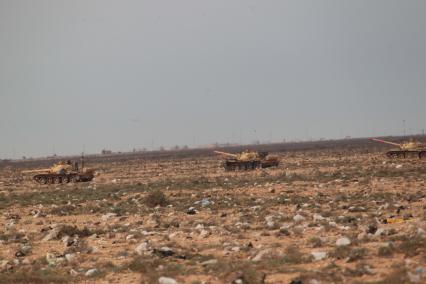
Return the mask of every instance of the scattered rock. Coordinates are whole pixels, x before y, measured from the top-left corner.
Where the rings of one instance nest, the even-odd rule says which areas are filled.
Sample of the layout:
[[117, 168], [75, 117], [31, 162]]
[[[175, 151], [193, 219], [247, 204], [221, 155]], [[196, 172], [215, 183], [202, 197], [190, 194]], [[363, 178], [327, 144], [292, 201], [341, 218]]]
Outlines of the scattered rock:
[[59, 235], [60, 229], [59, 227], [56, 227], [54, 228], [44, 237], [42, 241], [46, 242], [47, 241], [54, 240], [52, 239], [57, 239]]
[[101, 216], [101, 220], [105, 222], [111, 219], [112, 218], [116, 217], [118, 215], [115, 213], [107, 213]]
[[201, 263], [201, 265], [205, 266], [210, 265], [217, 264], [218, 262], [218, 260], [216, 259], [210, 259], [212, 260], [208, 260]]
[[204, 238], [208, 237], [211, 233], [209, 231], [205, 230], [201, 230], [200, 235], [199, 233], [200, 238]]
[[368, 240], [368, 236], [367, 233], [362, 232], [357, 235], [357, 240], [361, 241]]
[[164, 257], [162, 258], [173, 256], [175, 254], [173, 250], [171, 248], [167, 247], [163, 247], [159, 249], [154, 249], [154, 253], [161, 257]]
[[348, 208], [348, 211], [351, 212], [364, 212], [367, 210], [364, 207], [360, 206], [352, 206]]
[[313, 213], [313, 218], [314, 222], [316, 222], [321, 221], [326, 219], [321, 215], [316, 213], [314, 215]]
[[76, 257], [77, 256], [73, 253], [67, 253], [69, 254], [65, 254], [65, 258], [67, 261], [67, 262], [71, 263], [75, 261]]
[[275, 216], [271, 215], [265, 217], [266, 226], [270, 229], [276, 229], [278, 227], [276, 223], [275, 222], [275, 218], [276, 220]]
[[306, 218], [299, 214], [295, 215], [293, 218], [294, 222], [299, 223], [303, 222], [305, 219]]
[[378, 237], [386, 234], [386, 230], [382, 228], [378, 228], [374, 234], [374, 236]]
[[178, 283], [175, 279], [168, 277], [160, 277], [158, 280], [159, 284], [178, 284]]
[[410, 282], [413, 283], [421, 283], [421, 275], [412, 273], [409, 270], [407, 273], [407, 276]]
[[38, 210], [33, 210], [34, 211], [31, 211], [32, 216], [33, 214], [33, 218], [35, 218], [46, 217], [46, 213], [45, 215], [42, 211]]
[[257, 253], [258, 254], [254, 257], [252, 259], [253, 262], [257, 262], [261, 261], [264, 257], [265, 256], [271, 252], [271, 250], [269, 249], [265, 249], [261, 251]]
[[239, 252], [240, 251], [240, 247], [239, 246], [235, 246], [231, 248], [231, 251], [235, 252]]
[[31, 262], [28, 258], [26, 258], [22, 260], [22, 264], [24, 265], [28, 265], [32, 263]]
[[214, 204], [214, 202], [209, 200], [208, 198], [205, 198], [200, 201], [197, 201], [193, 203], [196, 204], [200, 204], [202, 208], [203, 207], [207, 207], [211, 205], [212, 204]]
[[86, 271], [85, 276], [90, 277], [94, 276], [99, 273], [98, 269], [94, 268], [92, 269], [90, 269]]
[[276, 223], [273, 221], [268, 221], [266, 224], [269, 229], [274, 229], [276, 227]]
[[313, 251], [315, 252], [311, 252], [311, 254], [314, 258], [315, 261], [319, 261], [325, 259], [327, 257], [327, 253], [322, 251], [316, 251], [318, 252]]
[[367, 229], [367, 233], [371, 234], [375, 234], [378, 229], [377, 225], [375, 224], [370, 224]]
[[346, 246], [351, 244], [351, 243], [350, 239], [346, 237], [341, 237], [343, 238], [339, 238], [336, 242], [336, 246]]
[[188, 208], [187, 212], [185, 212], [189, 215], [192, 215], [197, 214], [198, 211], [193, 207], [189, 207], [191, 208]]
[[31, 252], [32, 248], [29, 244], [25, 244], [20, 247], [20, 248], [15, 254], [16, 257], [22, 257], [27, 255]]
[[149, 252], [149, 247], [148, 242], [144, 242], [140, 244], [135, 248], [135, 252], [139, 255], [144, 255], [148, 250]]
[[274, 222], [274, 216], [273, 215], [269, 215], [265, 217], [265, 222], [267, 223]]
[[12, 269], [12, 265], [10, 264], [9, 263], [7, 260], [0, 260], [0, 272], [8, 271], [8, 270]]
[[420, 228], [418, 228], [416, 234], [418, 235], [416, 236], [422, 237], [426, 237], [426, 231], [424, 229]]
[[58, 262], [58, 259], [55, 254], [51, 253], [48, 252], [46, 255], [46, 259], [47, 263], [51, 266], [55, 266]]
[[291, 235], [291, 234], [287, 227], [281, 227], [278, 232], [277, 235], [280, 236], [287, 236]]
[[292, 232], [295, 234], [300, 235], [304, 233], [305, 229], [304, 227], [299, 225], [300, 226], [297, 226], [293, 227]]

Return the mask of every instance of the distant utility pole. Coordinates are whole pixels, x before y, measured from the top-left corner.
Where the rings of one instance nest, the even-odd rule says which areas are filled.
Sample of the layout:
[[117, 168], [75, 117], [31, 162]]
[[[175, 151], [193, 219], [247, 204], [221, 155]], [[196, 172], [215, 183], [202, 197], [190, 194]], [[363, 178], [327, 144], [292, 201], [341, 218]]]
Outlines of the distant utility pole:
[[406, 129], [405, 122], [406, 122], [404, 118], [403, 123], [403, 133], [404, 139], [406, 136]]

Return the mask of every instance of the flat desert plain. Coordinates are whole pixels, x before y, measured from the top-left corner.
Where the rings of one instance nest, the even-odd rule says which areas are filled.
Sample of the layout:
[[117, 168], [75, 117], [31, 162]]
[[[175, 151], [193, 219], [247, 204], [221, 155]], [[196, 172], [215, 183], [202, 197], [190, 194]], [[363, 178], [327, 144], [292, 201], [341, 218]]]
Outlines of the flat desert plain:
[[293, 149], [268, 149], [282, 160], [278, 167], [244, 172], [225, 172], [221, 166], [222, 157], [214, 155], [211, 151], [195, 151], [142, 154], [130, 154], [87, 157], [87, 166], [98, 170], [92, 182], [60, 185], [39, 185], [33, 182], [30, 175], [21, 175], [19, 171], [48, 166], [51, 162], [46, 160], [5, 162], [0, 168], [0, 283], [257, 283], [426, 283], [426, 159], [388, 159], [384, 154], [386, 150], [366, 143], [361, 145], [330, 147], [324, 141], [322, 146]]

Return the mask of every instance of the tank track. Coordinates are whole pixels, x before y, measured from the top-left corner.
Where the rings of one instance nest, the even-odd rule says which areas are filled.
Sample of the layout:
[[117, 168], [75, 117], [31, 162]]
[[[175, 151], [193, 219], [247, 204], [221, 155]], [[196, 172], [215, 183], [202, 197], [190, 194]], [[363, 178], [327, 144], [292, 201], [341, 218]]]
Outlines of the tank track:
[[275, 161], [264, 161], [256, 160], [250, 161], [246, 161], [226, 160], [223, 165], [225, 170], [228, 171], [242, 171], [253, 170], [261, 168], [267, 168], [271, 167], [278, 166], [279, 162], [274, 160]]
[[261, 162], [259, 161], [235, 161], [229, 160], [224, 162], [224, 167], [226, 171], [247, 170], [253, 170], [261, 167]]
[[410, 150], [412, 151], [405, 150], [407, 151], [401, 150], [391, 150], [393, 151], [389, 151], [386, 153], [387, 157], [392, 158], [401, 158], [414, 157], [418, 157], [419, 159], [426, 158], [426, 150]]
[[87, 182], [92, 180], [94, 176], [91, 174], [72, 173], [70, 174], [39, 174], [34, 176], [33, 179], [36, 182], [40, 184], [64, 184], [72, 182], [72, 183], [83, 182]]

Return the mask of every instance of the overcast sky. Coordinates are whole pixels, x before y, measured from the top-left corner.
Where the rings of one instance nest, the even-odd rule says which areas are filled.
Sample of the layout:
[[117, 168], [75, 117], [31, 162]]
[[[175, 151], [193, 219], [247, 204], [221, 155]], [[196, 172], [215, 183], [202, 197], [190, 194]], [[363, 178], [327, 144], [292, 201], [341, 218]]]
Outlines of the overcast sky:
[[372, 0], [310, 0], [278, 1], [226, 0], [113, 1], [103, 0], [0, 0], [0, 158], [59, 154], [98, 153], [102, 148], [124, 151], [142, 147], [205, 144], [216, 142], [278, 141], [299, 139], [340, 138], [349, 135], [355, 137], [403, 133], [403, 119], [409, 133], [420, 133], [426, 126], [426, 1]]

